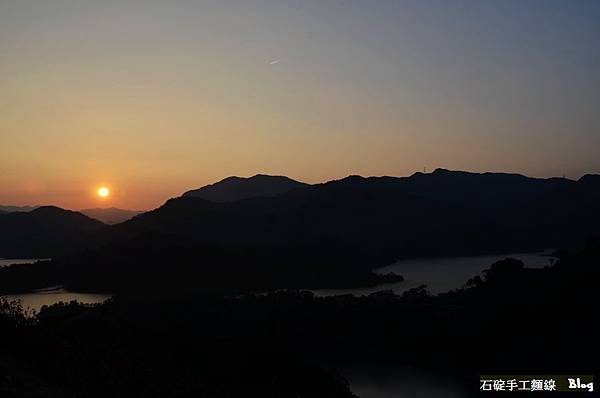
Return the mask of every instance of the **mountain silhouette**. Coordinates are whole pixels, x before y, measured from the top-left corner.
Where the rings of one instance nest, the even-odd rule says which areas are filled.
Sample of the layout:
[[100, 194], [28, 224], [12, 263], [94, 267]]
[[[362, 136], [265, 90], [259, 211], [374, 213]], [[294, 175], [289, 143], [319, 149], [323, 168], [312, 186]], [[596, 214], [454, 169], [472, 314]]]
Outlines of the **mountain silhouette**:
[[54, 253], [58, 247], [66, 247], [70, 245], [70, 241], [78, 237], [80, 233], [101, 229], [105, 224], [77, 212], [66, 210], [53, 206], [43, 206], [29, 212], [16, 212], [0, 215], [0, 257], [11, 258], [42, 258]]
[[55, 245], [56, 265], [65, 278], [62, 283], [78, 289], [114, 290], [163, 285], [214, 288], [254, 289], [279, 288], [349, 287], [382, 282], [369, 271], [399, 259], [409, 257], [471, 255], [535, 251], [547, 248], [569, 246], [596, 234], [600, 218], [600, 178], [591, 174], [576, 181], [557, 178], [541, 179], [512, 174], [455, 172], [441, 169], [429, 174], [418, 173], [409, 177], [367, 177], [353, 176], [321, 184], [309, 185], [274, 196], [260, 196], [229, 202], [216, 202], [187, 195], [169, 200], [162, 206], [122, 223], [81, 233], [64, 245]]
[[500, 173], [475, 173], [460, 171], [452, 171], [444, 169], [436, 169], [432, 174], [417, 173], [403, 181], [407, 191], [420, 196], [458, 203], [462, 205], [485, 208], [504, 206], [508, 203], [523, 202], [535, 200], [560, 189], [565, 189], [576, 184], [576, 182], [563, 178], [533, 178], [518, 174]]
[[232, 176], [210, 185], [205, 186], [199, 189], [189, 191], [183, 194], [183, 197], [189, 197], [200, 198], [215, 202], [231, 202], [244, 199], [259, 197], [277, 196], [298, 188], [302, 188], [308, 186], [308, 184], [296, 181], [284, 176], [274, 176], [258, 174], [252, 177], [247, 178]]
[[560, 179], [540, 179], [511, 174], [491, 173], [481, 174], [438, 170], [430, 174], [417, 174], [405, 178], [352, 176], [339, 180], [298, 189], [274, 197], [259, 197], [228, 203], [216, 203], [188, 196], [169, 200], [162, 207], [117, 226], [111, 231], [114, 236], [131, 238], [143, 233], [157, 231], [201, 241], [302, 247], [302, 251], [360, 253], [367, 257], [388, 257], [472, 254], [534, 250], [560, 246], [595, 232], [593, 221], [600, 217], [600, 179], [588, 175], [579, 181]]
[[144, 212], [140, 211], [126, 210], [112, 207], [110, 208], [95, 208], [80, 210], [80, 213], [109, 225], [117, 224], [128, 220]]

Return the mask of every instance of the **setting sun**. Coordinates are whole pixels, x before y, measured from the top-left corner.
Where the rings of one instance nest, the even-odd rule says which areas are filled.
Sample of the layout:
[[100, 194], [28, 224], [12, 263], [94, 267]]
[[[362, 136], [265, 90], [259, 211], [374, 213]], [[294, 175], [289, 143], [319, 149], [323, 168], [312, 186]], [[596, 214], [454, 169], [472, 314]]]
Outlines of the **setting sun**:
[[98, 189], [97, 194], [102, 198], [107, 198], [110, 194], [110, 190], [106, 187], [102, 187]]

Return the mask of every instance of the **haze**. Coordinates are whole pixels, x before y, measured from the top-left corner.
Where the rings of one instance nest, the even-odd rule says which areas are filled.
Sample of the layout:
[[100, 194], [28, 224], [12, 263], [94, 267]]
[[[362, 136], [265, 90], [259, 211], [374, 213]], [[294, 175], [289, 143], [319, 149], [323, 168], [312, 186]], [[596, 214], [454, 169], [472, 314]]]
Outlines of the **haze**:
[[[53, 204], [69, 208], [112, 206], [140, 209], [153, 208], [171, 197], [230, 175], [283, 174], [309, 183], [352, 175], [403, 175], [437, 167], [475, 171], [506, 171], [538, 176], [562, 176], [576, 178], [585, 173], [600, 173], [600, 44], [600, 1], [547, 0], [490, 1], [257, 1], [65, 1], [0, 0], [0, 203], [5, 204]], [[96, 190], [103, 184], [111, 188], [111, 200], [100, 204]]]

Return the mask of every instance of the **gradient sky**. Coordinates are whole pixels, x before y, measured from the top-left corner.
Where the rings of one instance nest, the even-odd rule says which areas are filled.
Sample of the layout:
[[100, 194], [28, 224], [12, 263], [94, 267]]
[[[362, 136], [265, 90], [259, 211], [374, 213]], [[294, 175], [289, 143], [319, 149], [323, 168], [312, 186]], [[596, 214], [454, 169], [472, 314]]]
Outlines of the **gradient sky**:
[[[230, 175], [282, 174], [310, 183], [352, 175], [404, 175], [437, 167], [475, 171], [506, 171], [538, 176], [578, 176], [600, 172], [600, 1], [590, 0], [477, 0], [471, 1], [327, 0], [195, 0], [169, 1], [0, 0], [0, 204], [54, 204], [69, 208], [108, 206], [141, 209], [156, 207], [171, 197]], [[113, 189], [111, 200], [101, 201], [92, 192], [104, 183]]]

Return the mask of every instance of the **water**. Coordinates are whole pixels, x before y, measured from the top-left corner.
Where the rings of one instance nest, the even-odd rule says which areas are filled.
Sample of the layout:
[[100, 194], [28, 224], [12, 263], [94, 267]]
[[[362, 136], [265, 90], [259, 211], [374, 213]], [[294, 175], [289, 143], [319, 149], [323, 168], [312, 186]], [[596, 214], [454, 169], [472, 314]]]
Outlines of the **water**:
[[8, 259], [0, 258], [0, 268], [8, 266], [14, 264], [31, 264], [37, 261], [50, 260], [48, 259]]
[[[483, 256], [437, 258], [402, 260], [374, 271], [383, 274], [391, 272], [404, 276], [405, 280], [399, 283], [385, 284], [367, 288], [345, 289], [321, 289], [312, 291], [318, 296], [326, 296], [346, 294], [361, 295], [366, 295], [383, 290], [391, 290], [397, 294], [401, 294], [406, 291], [424, 284], [432, 294], [438, 294], [462, 287], [467, 280], [487, 269], [494, 263], [508, 257], [519, 259], [529, 268], [538, 268], [553, 264], [554, 259], [548, 251], [539, 253], [526, 253]], [[55, 287], [24, 294], [7, 296], [11, 298], [20, 299], [24, 307], [38, 311], [44, 305], [51, 305], [61, 301], [68, 302], [75, 300], [84, 303], [99, 303], [108, 299], [111, 295], [69, 292], [59, 287]], [[16, 264], [30, 264], [40, 259], [0, 259], [0, 267]]]
[[[23, 308], [38, 311], [45, 305], [52, 305], [61, 302], [69, 302], [75, 300], [81, 303], [90, 304], [101, 303], [111, 297], [110, 295], [102, 294], [77, 293], [68, 291], [59, 286], [37, 290], [30, 293], [4, 296], [10, 300], [20, 300]], [[0, 268], [16, 264], [32, 264], [38, 261], [50, 260], [48, 259], [0, 259]]]
[[111, 295], [103, 294], [80, 293], [72, 292], [63, 289], [60, 286], [37, 290], [30, 293], [4, 296], [10, 300], [20, 300], [23, 308], [34, 310], [38, 313], [44, 304], [49, 306], [61, 302], [67, 303], [74, 300], [86, 304], [90, 304], [101, 303], [111, 297]]
[[550, 265], [554, 262], [555, 258], [549, 256], [549, 250], [545, 252], [463, 257], [435, 258], [402, 260], [388, 266], [374, 270], [377, 274], [385, 274], [391, 272], [404, 276], [405, 280], [397, 283], [385, 284], [367, 288], [349, 289], [321, 289], [312, 291], [318, 296], [326, 296], [346, 294], [361, 295], [366, 295], [383, 290], [390, 290], [398, 294], [424, 284], [432, 294], [438, 294], [462, 287], [469, 279], [480, 274], [494, 263], [509, 257], [521, 260], [529, 268], [539, 268]]

